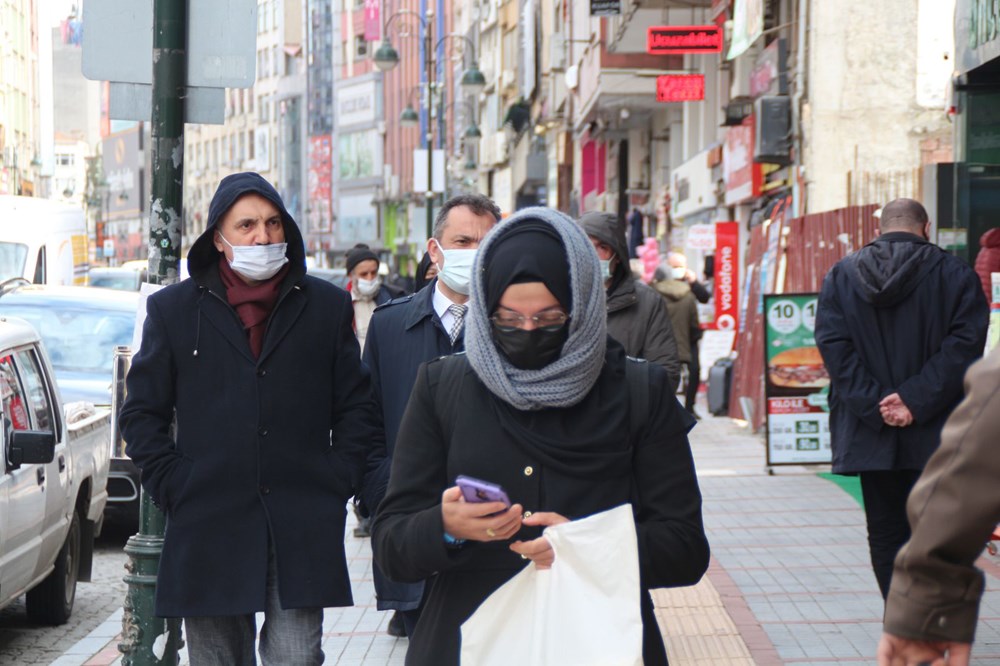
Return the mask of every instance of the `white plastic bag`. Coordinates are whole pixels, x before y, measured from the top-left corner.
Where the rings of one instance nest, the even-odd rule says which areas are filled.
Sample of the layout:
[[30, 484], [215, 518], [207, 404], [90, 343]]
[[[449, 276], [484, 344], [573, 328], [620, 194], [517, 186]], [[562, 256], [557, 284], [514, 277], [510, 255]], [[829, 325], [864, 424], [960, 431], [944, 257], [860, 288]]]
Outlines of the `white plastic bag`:
[[466, 666], [558, 666], [563, 665], [638, 666], [642, 664], [642, 629], [637, 539], [631, 505], [622, 506], [579, 520], [548, 527], [543, 532], [552, 545], [555, 555], [551, 570], [539, 570], [532, 563], [494, 592], [462, 626], [461, 665]]

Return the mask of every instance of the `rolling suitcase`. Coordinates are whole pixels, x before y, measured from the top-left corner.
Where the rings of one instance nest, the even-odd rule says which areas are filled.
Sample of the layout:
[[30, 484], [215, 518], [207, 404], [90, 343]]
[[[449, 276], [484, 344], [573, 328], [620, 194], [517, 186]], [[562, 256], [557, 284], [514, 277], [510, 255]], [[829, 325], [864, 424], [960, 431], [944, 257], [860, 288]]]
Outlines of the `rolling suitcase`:
[[710, 413], [717, 416], [724, 415], [728, 412], [728, 405], [731, 385], [733, 360], [729, 358], [721, 358], [716, 361], [709, 370], [708, 379], [707, 398], [708, 408]]

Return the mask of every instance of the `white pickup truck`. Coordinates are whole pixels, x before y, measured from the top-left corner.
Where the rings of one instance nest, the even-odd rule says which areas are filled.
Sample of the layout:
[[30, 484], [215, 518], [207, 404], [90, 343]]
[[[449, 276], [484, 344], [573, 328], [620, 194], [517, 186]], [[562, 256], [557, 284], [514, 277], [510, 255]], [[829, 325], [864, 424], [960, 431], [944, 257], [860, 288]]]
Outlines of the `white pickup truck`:
[[15, 318], [0, 318], [0, 609], [26, 593], [28, 618], [42, 624], [64, 624], [72, 613], [77, 581], [90, 581], [95, 536], [99, 531], [107, 498], [110, 446], [110, 411], [92, 412], [79, 409], [81, 402], [68, 406], [64, 413], [48, 359], [36, 332], [28, 323]]

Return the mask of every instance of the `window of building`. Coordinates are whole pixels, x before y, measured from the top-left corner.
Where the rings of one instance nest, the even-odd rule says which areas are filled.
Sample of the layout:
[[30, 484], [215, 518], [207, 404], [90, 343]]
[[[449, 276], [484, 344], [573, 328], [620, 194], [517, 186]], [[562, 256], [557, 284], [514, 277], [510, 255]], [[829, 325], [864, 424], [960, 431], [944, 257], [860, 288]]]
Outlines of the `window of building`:
[[74, 156], [71, 154], [61, 153], [57, 153], [55, 157], [56, 163], [59, 166], [73, 166], [74, 162]]
[[246, 135], [247, 149], [247, 159], [251, 160], [255, 160], [255, 148], [253, 132], [252, 130], [249, 130]]
[[363, 35], [355, 35], [354, 60], [362, 60], [368, 56], [368, 44]]
[[254, 109], [254, 97], [252, 89], [247, 88], [243, 92], [246, 98], [246, 110], [248, 114], [253, 113]]

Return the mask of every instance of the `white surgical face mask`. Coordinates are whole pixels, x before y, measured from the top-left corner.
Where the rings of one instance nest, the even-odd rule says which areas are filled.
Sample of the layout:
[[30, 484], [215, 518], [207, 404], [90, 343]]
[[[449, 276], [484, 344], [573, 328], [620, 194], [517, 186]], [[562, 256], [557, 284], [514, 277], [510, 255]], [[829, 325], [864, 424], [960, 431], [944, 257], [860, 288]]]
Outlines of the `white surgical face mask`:
[[444, 266], [437, 265], [439, 272], [437, 277], [443, 281], [451, 290], [463, 295], [468, 295], [470, 290], [470, 283], [473, 264], [477, 253], [477, 249], [444, 249], [435, 238], [435, 242], [444, 256]]
[[381, 278], [377, 278], [374, 280], [358, 279], [353, 287], [359, 296], [364, 299], [369, 299], [375, 296], [378, 292], [381, 286]]
[[269, 279], [275, 275], [288, 260], [286, 253], [287, 243], [274, 243], [266, 245], [232, 246], [219, 231], [219, 238], [233, 250], [233, 258], [229, 263], [232, 269], [239, 274], [251, 280], [262, 281]]
[[611, 260], [605, 260], [601, 259], [603, 260], [599, 260], [601, 272], [602, 279], [606, 281], [612, 278], [610, 264], [611, 266]]
[[671, 270], [671, 274], [674, 279], [679, 280], [683, 280], [686, 275], [686, 269], [682, 267], [673, 267]]

